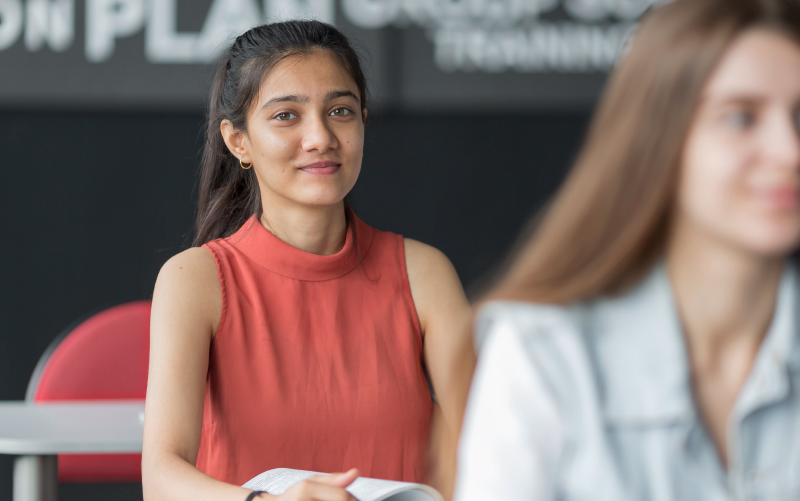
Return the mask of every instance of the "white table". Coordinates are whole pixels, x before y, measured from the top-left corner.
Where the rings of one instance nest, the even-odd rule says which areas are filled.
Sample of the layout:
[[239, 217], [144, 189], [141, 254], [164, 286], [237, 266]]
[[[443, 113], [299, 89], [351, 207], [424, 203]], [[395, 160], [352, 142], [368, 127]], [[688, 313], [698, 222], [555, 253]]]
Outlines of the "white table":
[[25, 402], [0, 401], [0, 454], [15, 455], [13, 481], [13, 501], [55, 501], [57, 497], [57, 454], [140, 453], [142, 449], [142, 437], [144, 417], [144, 400], [131, 401], [102, 401], [36, 404]]

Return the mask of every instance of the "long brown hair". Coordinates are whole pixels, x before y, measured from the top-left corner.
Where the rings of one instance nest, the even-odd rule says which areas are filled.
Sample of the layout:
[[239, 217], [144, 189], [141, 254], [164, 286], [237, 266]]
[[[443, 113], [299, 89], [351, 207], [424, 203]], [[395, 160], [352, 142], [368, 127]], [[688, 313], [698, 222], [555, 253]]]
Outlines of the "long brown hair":
[[200, 170], [198, 213], [194, 246], [200, 246], [214, 239], [233, 235], [253, 214], [260, 214], [262, 209], [259, 187], [253, 170], [242, 169], [237, 158], [232, 155], [225, 144], [220, 131], [222, 120], [229, 120], [237, 131], [246, 131], [247, 117], [260, 89], [261, 83], [278, 62], [293, 55], [305, 55], [317, 50], [324, 50], [336, 56], [343, 68], [353, 79], [358, 89], [362, 116], [367, 103], [367, 85], [359, 57], [346, 36], [331, 25], [311, 20], [293, 20], [258, 26], [239, 36], [223, 57], [213, 83], [210, 96], [204, 147]]
[[705, 84], [734, 39], [747, 30], [761, 28], [780, 32], [800, 42], [800, 7], [789, 0], [675, 0], [646, 13], [634, 38], [631, 47], [611, 76], [575, 165], [532, 237], [523, 247], [487, 299], [510, 299], [560, 304], [618, 292], [637, 282], [663, 251], [670, 221], [681, 153]]

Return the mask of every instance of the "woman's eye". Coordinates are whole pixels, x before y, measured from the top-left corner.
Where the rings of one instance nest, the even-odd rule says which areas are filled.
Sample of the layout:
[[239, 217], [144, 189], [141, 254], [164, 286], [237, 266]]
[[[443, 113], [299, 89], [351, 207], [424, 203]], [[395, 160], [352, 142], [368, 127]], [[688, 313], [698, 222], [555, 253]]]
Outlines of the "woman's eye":
[[738, 112], [733, 112], [727, 115], [726, 120], [727, 124], [738, 130], [746, 129], [755, 124], [756, 120], [755, 113], [747, 111], [736, 111]]
[[331, 116], [346, 116], [350, 114], [351, 112], [352, 111], [346, 108], [337, 108], [330, 113]]
[[294, 114], [290, 112], [283, 112], [276, 115], [277, 119], [281, 121], [287, 121], [298, 117]]

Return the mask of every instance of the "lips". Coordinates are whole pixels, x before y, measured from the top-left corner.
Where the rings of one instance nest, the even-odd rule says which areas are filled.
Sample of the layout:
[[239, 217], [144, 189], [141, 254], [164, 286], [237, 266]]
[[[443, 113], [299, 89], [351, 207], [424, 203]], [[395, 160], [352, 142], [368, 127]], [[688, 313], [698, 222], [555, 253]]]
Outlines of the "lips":
[[782, 187], [765, 190], [761, 193], [770, 205], [777, 209], [787, 209], [792, 210], [797, 209], [800, 204], [800, 189], [793, 187]]
[[341, 166], [341, 164], [337, 162], [331, 161], [320, 161], [304, 166], [298, 169], [308, 174], [315, 175], [329, 175], [333, 174], [337, 172]]

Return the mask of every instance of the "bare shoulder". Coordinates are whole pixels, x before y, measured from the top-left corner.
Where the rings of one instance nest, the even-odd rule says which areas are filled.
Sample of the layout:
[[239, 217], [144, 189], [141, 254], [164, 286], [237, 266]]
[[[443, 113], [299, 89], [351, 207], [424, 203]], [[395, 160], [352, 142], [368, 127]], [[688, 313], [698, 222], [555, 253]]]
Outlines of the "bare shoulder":
[[432, 246], [409, 238], [404, 238], [404, 243], [406, 258], [406, 262], [409, 275], [415, 275], [424, 276], [429, 273], [440, 274], [454, 274], [455, 270], [451, 262], [444, 253]]
[[221, 312], [222, 294], [216, 263], [210, 251], [204, 248], [195, 247], [186, 250], [170, 258], [162, 267], [156, 282], [153, 298], [153, 309], [158, 318], [165, 316], [176, 319], [190, 317], [209, 324], [215, 331], [218, 324]]
[[444, 253], [434, 247], [412, 239], [404, 239], [407, 271], [412, 295], [423, 330], [441, 317], [451, 314], [459, 315], [469, 312], [469, 306], [460, 281], [453, 265]]
[[195, 290], [210, 292], [219, 291], [220, 288], [216, 264], [210, 251], [204, 248], [195, 247], [186, 250], [170, 258], [163, 266], [159, 274], [156, 285], [156, 294], [161, 288], [173, 293], [185, 293]]
[[217, 273], [216, 264], [210, 250], [199, 247], [192, 247], [170, 258], [163, 266], [159, 275], [159, 279], [172, 279], [184, 276], [188, 279], [202, 280], [207, 279], [211, 276], [216, 277]]

